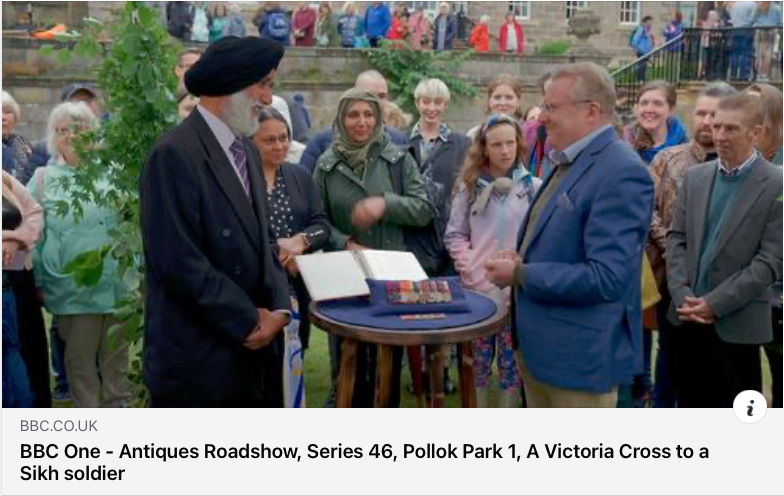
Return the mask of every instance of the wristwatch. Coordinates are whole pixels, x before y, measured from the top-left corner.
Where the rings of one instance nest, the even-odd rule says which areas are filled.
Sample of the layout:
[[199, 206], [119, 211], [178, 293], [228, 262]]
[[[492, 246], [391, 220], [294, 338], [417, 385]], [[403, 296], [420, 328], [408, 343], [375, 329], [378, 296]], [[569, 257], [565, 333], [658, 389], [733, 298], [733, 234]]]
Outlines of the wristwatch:
[[299, 234], [303, 241], [305, 246], [305, 249], [309, 249], [312, 245], [312, 239], [310, 234], [305, 232]]

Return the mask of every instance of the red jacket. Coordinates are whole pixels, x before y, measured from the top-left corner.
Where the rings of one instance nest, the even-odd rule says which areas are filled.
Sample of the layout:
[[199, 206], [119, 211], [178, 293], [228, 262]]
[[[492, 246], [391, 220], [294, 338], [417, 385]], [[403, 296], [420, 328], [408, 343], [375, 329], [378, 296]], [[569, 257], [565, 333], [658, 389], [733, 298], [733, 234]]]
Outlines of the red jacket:
[[391, 40], [400, 40], [405, 39], [408, 33], [408, 29], [406, 25], [401, 22], [399, 18], [395, 16], [392, 21], [391, 26], [387, 34], [387, 38]]
[[302, 37], [296, 38], [295, 36], [295, 46], [315, 46], [315, 25], [317, 17], [317, 12], [313, 9], [309, 8], [303, 11], [298, 9], [293, 13], [292, 27], [292, 31], [302, 31]]
[[[523, 30], [521, 25], [516, 22], [514, 24], [517, 37], [517, 47], [516, 51], [521, 53], [524, 52], [524, 47], [525, 43]], [[500, 34], [499, 49], [503, 52], [507, 52], [506, 48], [508, 37], [508, 24], [503, 24], [500, 29]]]
[[490, 40], [489, 29], [487, 25], [478, 24], [471, 33], [469, 43], [477, 52], [488, 52], [489, 50]]

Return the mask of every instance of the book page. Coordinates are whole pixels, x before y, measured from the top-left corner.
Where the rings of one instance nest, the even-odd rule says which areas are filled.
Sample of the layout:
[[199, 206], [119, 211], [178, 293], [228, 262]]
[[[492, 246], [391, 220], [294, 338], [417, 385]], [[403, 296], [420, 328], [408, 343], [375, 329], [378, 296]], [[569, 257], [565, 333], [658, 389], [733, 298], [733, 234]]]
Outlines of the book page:
[[312, 299], [317, 302], [329, 300], [369, 295], [369, 288], [365, 281], [366, 277], [356, 260], [354, 254], [349, 251], [338, 251], [340, 252], [320, 253], [295, 257], [297, 265]]
[[359, 252], [364, 259], [365, 265], [368, 269], [369, 277], [377, 280], [398, 281], [421, 281], [429, 278], [414, 255], [410, 252], [366, 250]]

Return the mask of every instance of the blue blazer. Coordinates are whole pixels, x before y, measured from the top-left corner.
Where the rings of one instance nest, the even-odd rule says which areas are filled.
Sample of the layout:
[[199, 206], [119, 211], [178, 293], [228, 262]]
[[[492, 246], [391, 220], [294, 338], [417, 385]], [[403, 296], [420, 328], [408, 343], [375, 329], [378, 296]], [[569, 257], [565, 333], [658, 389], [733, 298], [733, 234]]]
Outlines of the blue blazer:
[[[517, 287], [514, 315], [518, 343], [528, 370], [539, 381], [561, 388], [599, 393], [609, 392], [613, 387], [630, 382], [633, 375], [642, 371], [641, 266], [644, 246], [651, 220], [654, 188], [650, 175], [638, 155], [611, 128], [596, 137], [575, 160], [570, 171], [544, 208], [536, 225], [529, 226], [527, 215], [520, 232], [518, 251], [525, 231], [533, 228], [532, 239], [523, 258], [526, 268], [525, 288]], [[551, 179], [551, 175], [539, 190], [540, 196]]]

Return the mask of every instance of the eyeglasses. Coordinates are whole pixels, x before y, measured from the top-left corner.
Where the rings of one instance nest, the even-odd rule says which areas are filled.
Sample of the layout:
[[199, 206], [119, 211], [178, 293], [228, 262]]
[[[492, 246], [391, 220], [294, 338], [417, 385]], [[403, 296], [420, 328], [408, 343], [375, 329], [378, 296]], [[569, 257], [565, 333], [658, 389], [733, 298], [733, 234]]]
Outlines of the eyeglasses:
[[55, 133], [59, 136], [75, 136], [80, 134], [85, 131], [85, 128], [75, 125], [65, 125], [67, 126], [62, 126], [55, 128]]
[[553, 113], [561, 108], [579, 104], [588, 103], [592, 103], [594, 100], [580, 100], [578, 101], [572, 101], [559, 104], [553, 104], [543, 101], [538, 104], [538, 106], [541, 110], [542, 113]]

